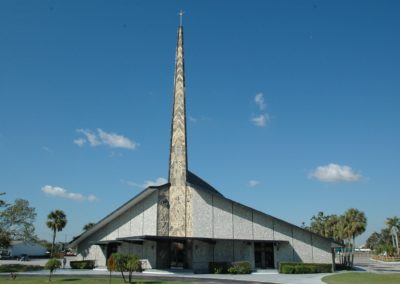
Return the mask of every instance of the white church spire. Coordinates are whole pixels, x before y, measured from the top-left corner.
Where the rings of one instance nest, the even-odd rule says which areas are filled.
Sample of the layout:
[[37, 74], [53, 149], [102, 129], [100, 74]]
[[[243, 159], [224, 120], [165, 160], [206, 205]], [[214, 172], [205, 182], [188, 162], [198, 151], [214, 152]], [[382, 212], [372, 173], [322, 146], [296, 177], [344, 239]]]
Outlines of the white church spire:
[[[176, 53], [174, 88], [174, 97], [171, 136], [170, 155], [169, 176], [169, 181], [172, 186], [181, 186], [186, 185], [187, 167], [187, 156], [186, 133], [186, 119], [185, 96], [185, 85], [184, 62], [183, 37], [183, 28], [181, 24], [178, 29], [178, 35]], [[180, 18], [180, 25], [182, 22], [182, 18], [183, 12], [179, 12]]]

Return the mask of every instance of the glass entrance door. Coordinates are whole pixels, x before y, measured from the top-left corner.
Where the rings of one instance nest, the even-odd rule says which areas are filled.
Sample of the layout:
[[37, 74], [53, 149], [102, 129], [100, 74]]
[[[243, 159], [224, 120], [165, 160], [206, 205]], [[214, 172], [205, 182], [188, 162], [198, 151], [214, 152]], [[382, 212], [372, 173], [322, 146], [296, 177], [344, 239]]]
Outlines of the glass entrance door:
[[180, 268], [180, 269], [185, 267], [185, 244], [184, 242], [174, 241], [172, 242], [171, 243], [171, 268]]
[[257, 242], [254, 244], [254, 248], [255, 264], [256, 268], [266, 269], [267, 268], [274, 268], [274, 253], [273, 244], [271, 243]]

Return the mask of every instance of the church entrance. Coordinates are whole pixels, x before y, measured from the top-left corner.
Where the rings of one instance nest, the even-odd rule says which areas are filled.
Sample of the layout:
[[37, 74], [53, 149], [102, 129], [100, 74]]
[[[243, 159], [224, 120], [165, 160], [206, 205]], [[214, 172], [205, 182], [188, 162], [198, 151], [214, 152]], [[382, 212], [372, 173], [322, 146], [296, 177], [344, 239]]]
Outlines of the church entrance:
[[255, 242], [254, 245], [255, 266], [257, 268], [263, 269], [270, 268], [274, 268], [274, 251], [273, 244], [271, 243], [259, 242]]
[[157, 242], [157, 268], [164, 269], [190, 269], [191, 267], [192, 250], [191, 248], [193, 243], [189, 240], [172, 239], [170, 240], [163, 240]]
[[172, 268], [179, 269], [183, 269], [185, 266], [186, 257], [185, 248], [185, 243], [181, 241], [172, 241], [170, 247], [171, 256], [170, 267]]

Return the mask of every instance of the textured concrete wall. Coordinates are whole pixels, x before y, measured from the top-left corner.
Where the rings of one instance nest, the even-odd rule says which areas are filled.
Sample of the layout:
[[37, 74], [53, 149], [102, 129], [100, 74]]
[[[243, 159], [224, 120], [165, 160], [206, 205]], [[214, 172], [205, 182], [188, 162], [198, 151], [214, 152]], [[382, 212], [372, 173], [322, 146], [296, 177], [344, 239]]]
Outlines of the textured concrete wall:
[[253, 214], [253, 224], [254, 240], [273, 240], [274, 238], [273, 223], [273, 219], [269, 216], [267, 216], [256, 211]]
[[156, 246], [157, 246], [156, 242], [152, 241], [145, 241], [142, 248], [143, 250], [143, 257], [141, 257], [147, 261], [146, 266], [147, 267], [142, 267], [148, 269], [157, 267], [156, 266]]
[[234, 253], [233, 240], [217, 240], [214, 246], [214, 260], [215, 262], [234, 261]]
[[119, 216], [100, 230], [107, 232], [104, 237], [101, 238], [101, 240], [113, 240], [120, 238], [132, 236], [151, 235], [156, 235], [157, 231], [157, 209], [158, 193], [153, 191], [153, 193], [137, 204]]
[[193, 227], [193, 236], [198, 237], [213, 238], [213, 214], [212, 199], [212, 195], [209, 193], [201, 190], [191, 189], [193, 193], [192, 217]]
[[233, 233], [232, 210], [232, 202], [220, 197], [214, 196], [213, 201], [214, 205], [213, 210], [214, 222], [213, 226], [214, 238], [230, 239], [233, 238]]
[[321, 237], [314, 235], [312, 236], [313, 252], [313, 261], [317, 263], [331, 263], [332, 261], [332, 257], [330, 243]]
[[253, 270], [255, 265], [254, 260], [254, 244], [253, 242], [245, 241], [234, 241], [234, 260], [237, 261], [246, 261], [250, 262]]
[[158, 196], [157, 192], [154, 192], [144, 200], [142, 201], [143, 205], [143, 210], [144, 214], [143, 219], [143, 225], [142, 234], [145, 235], [157, 235], [157, 206]]
[[97, 267], [101, 267], [106, 266], [106, 252], [101, 249], [103, 248], [97, 245], [92, 245], [90, 239], [88, 239], [83, 242], [80, 243], [78, 247], [78, 252], [79, 252], [76, 258], [76, 259], [81, 260], [86, 259], [91, 260], [95, 260], [95, 264]]
[[193, 240], [193, 254], [192, 267], [194, 271], [199, 272], [203, 272], [203, 273], [208, 271], [208, 264], [213, 261], [213, 244], [197, 240]]
[[252, 240], [253, 238], [253, 233], [252, 210], [238, 204], [234, 203], [233, 206], [233, 225], [234, 237], [235, 239], [239, 239]]
[[311, 243], [311, 233], [300, 229], [295, 227], [293, 227], [293, 239], [294, 257], [293, 261], [298, 262], [313, 262], [313, 257]]

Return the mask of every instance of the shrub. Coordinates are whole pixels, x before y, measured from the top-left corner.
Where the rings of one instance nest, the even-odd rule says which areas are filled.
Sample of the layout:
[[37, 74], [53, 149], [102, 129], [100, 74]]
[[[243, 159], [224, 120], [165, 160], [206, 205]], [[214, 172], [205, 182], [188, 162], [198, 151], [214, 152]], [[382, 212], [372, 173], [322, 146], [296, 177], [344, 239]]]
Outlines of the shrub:
[[228, 272], [228, 270], [231, 265], [229, 262], [209, 262], [209, 273], [218, 274], [227, 274]]
[[251, 266], [249, 262], [245, 261], [240, 261], [242, 262], [234, 262], [230, 268], [228, 268], [228, 272], [232, 274], [250, 274], [251, 272]]
[[50, 283], [51, 281], [51, 277], [54, 271], [59, 268], [61, 267], [61, 263], [58, 259], [52, 258], [47, 261], [45, 265], [45, 269], [47, 269], [50, 271], [49, 278]]
[[73, 269], [93, 269], [95, 266], [95, 261], [93, 260], [84, 260], [80, 261], [70, 261], [70, 267]]
[[19, 272], [34, 271], [43, 270], [44, 268], [43, 266], [33, 265], [14, 264], [7, 264], [3, 265], [0, 265], [0, 272]]
[[332, 266], [331, 264], [311, 263], [303, 263], [285, 262], [281, 262], [279, 266], [279, 272], [283, 274], [297, 274], [318, 273], [330, 273], [332, 270]]

